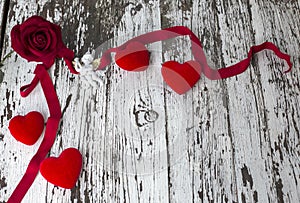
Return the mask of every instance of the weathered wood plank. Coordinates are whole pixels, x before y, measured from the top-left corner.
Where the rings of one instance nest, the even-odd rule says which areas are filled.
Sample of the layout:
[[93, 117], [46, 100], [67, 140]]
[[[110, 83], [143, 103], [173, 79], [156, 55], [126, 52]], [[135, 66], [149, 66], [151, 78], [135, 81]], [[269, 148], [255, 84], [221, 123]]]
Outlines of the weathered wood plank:
[[[267, 55], [265, 63], [261, 62], [262, 58], [258, 58], [257, 61], [261, 75], [257, 74], [258, 83], [260, 88], [255, 90], [256, 98], [264, 100], [264, 104], [259, 108], [260, 115], [264, 114], [260, 119], [261, 124], [266, 130], [260, 139], [263, 144], [264, 151], [261, 155], [261, 157], [268, 160], [264, 168], [266, 172], [264, 179], [268, 181], [272, 189], [267, 190], [268, 201], [289, 202], [299, 202], [299, 185], [297, 185], [297, 180], [291, 181], [299, 172], [299, 122], [293, 122], [299, 119], [299, 87], [290, 84], [297, 84], [299, 80], [299, 53], [299, 32], [300, 19], [292, 16], [299, 16], [299, 2], [293, 1], [287, 3], [267, 1], [262, 4], [258, 3], [253, 8], [253, 14], [263, 27], [263, 29], [256, 24], [253, 27], [256, 33], [255, 40], [258, 41], [265, 39], [275, 42], [278, 46], [284, 49], [293, 56], [294, 69], [292, 73], [286, 75], [281, 73], [287, 65], [281, 67], [280, 60], [272, 60], [268, 63], [271, 57]], [[256, 167], [251, 166], [249, 170], [258, 172]], [[263, 67], [271, 67], [270, 71], [263, 71]], [[253, 179], [260, 179], [256, 174]], [[272, 68], [274, 63], [278, 68]], [[258, 14], [257, 10], [261, 10]]]
[[[98, 135], [99, 143], [95, 142], [99, 148], [92, 153], [101, 153], [97, 157], [93, 156], [98, 165], [102, 166], [106, 174], [111, 177], [105, 185], [100, 191], [107, 195], [97, 200], [99, 201], [116, 202], [142, 202], [146, 201], [153, 202], [168, 202], [168, 196], [166, 195], [168, 188], [165, 172], [158, 168], [165, 160], [164, 147], [160, 137], [164, 135], [164, 131], [158, 131], [160, 135], [155, 135], [155, 129], [148, 127], [153, 125], [144, 119], [147, 112], [158, 113], [158, 119], [155, 123], [157, 129], [161, 129], [160, 122], [163, 124], [162, 119], [164, 116], [158, 103], [164, 100], [156, 86], [161, 84], [161, 79], [156, 79], [160, 69], [156, 67], [150, 67], [148, 71], [141, 73], [136, 73], [132, 74], [124, 71], [114, 64], [107, 73], [107, 78], [104, 91], [107, 98], [102, 98], [103, 94], [99, 94], [96, 98], [99, 102], [96, 107], [101, 109], [98, 115], [94, 115], [96, 123], [100, 123], [102, 134]], [[121, 19], [119, 28], [115, 30], [115, 36], [119, 36], [112, 41], [116, 45], [121, 43], [128, 39], [121, 36], [129, 35], [133, 36], [160, 28], [160, 21], [155, 17], [159, 15], [159, 5], [156, 1], [152, 3], [143, 5], [131, 3], [126, 7], [124, 15]], [[102, 115], [103, 119], [99, 119]]]
[[3, 40], [2, 33], [4, 33], [3, 27], [4, 28], [3, 22], [5, 18], [5, 12], [4, 7], [5, 9], [5, 2], [7, 1], [1, 1], [0, 4], [0, 17], [1, 15], [0, 22], [0, 60], [2, 57], [2, 48]]
[[[235, 181], [234, 165], [232, 165], [232, 145], [228, 128], [231, 124], [227, 121], [226, 94], [222, 82], [214, 82], [207, 80], [203, 75], [201, 80], [193, 90], [190, 100], [194, 101], [189, 107], [193, 115], [192, 124], [193, 128], [186, 136], [189, 138], [186, 143], [188, 146], [187, 156], [184, 163], [172, 169], [171, 174], [172, 187], [171, 190], [173, 201], [179, 200], [181, 202], [188, 198], [192, 202], [205, 202], [214, 201], [218, 202], [233, 201], [237, 201]], [[208, 58], [218, 67], [222, 66], [221, 62], [222, 54], [217, 48], [220, 44], [219, 37], [218, 12], [214, 3], [202, 1], [178, 1], [173, 10], [165, 10], [168, 17], [166, 20], [166, 26], [181, 24], [186, 25], [192, 29], [203, 41], [205, 50], [208, 52]], [[176, 51], [174, 55], [178, 55], [181, 53], [187, 53], [191, 51], [185, 49]], [[177, 177], [183, 176], [182, 179]], [[170, 0], [169, 4], [173, 4]], [[184, 183], [184, 187], [180, 186]], [[183, 188], [188, 187], [188, 190]], [[184, 180], [190, 180], [185, 182]]]
[[[297, 189], [289, 195], [289, 192], [297, 187], [297, 182], [289, 182], [290, 178], [280, 174], [293, 174], [299, 164], [296, 153], [289, 154], [288, 159], [293, 159], [291, 168], [286, 166], [287, 162], [279, 159], [278, 155], [279, 151], [285, 151], [291, 147], [284, 148], [285, 138], [293, 140], [294, 145], [299, 142], [298, 124], [290, 124], [287, 118], [298, 119], [299, 116], [284, 109], [278, 110], [279, 106], [291, 106], [296, 105], [295, 108], [298, 108], [297, 100], [299, 100], [299, 96], [291, 96], [290, 91], [295, 91], [278, 84], [286, 84], [292, 75], [299, 77], [298, 69], [291, 74], [284, 75], [282, 72], [287, 65], [279, 66], [279, 60], [270, 53], [265, 58], [263, 54], [257, 55], [258, 62], [253, 64], [253, 68], [248, 71], [250, 75], [244, 74], [235, 78], [227, 79], [229, 117], [231, 125], [231, 129], [235, 153], [235, 159], [237, 179], [237, 184], [239, 201], [253, 202], [260, 201], [298, 202]], [[229, 53], [239, 53], [237, 45], [242, 39], [246, 42], [243, 49], [245, 50], [249, 49], [248, 45], [260, 43], [267, 40], [274, 42], [280, 47], [284, 47], [289, 48], [283, 44], [295, 44], [296, 37], [289, 38], [281, 35], [281, 25], [299, 25], [299, 22], [289, 23], [288, 18], [282, 11], [284, 9], [290, 9], [289, 14], [299, 12], [299, 7], [296, 3], [290, 7], [266, 2], [263, 6], [252, 2], [248, 5], [244, 4], [244, 9], [241, 2], [233, 2], [233, 5], [220, 4], [219, 9], [223, 22], [219, 24], [223, 34], [221, 39], [224, 47], [222, 52], [226, 54], [223, 60], [225, 64], [232, 63], [232, 56], [226, 56]], [[236, 15], [228, 16], [225, 12], [229, 12], [233, 9], [232, 13], [240, 13], [239, 18], [235, 19]], [[276, 77], [277, 85], [272, 85], [272, 77], [270, 73]], [[280, 33], [272, 37], [266, 33]], [[272, 29], [268, 25], [277, 21], [276, 26], [273, 24]], [[288, 100], [284, 99], [286, 93], [290, 95]], [[284, 178], [287, 178], [284, 186], [282, 183]], [[299, 65], [295, 59], [295, 68]], [[288, 53], [293, 53], [293, 50], [287, 50]], [[255, 6], [259, 6], [257, 10], [253, 9]], [[292, 30], [292, 27], [284, 29]], [[244, 57], [245, 53], [240, 52]], [[278, 68], [274, 68], [274, 63]], [[235, 8], [234, 5], [240, 5]], [[278, 143], [282, 143], [281, 147]]]
[[[4, 40], [5, 34], [5, 30], [7, 18], [7, 16], [9, 5], [9, 1], [7, 0], [5, 0], [0, 2], [0, 17], [1, 15], [0, 22], [0, 62], [4, 58], [5, 54], [7, 54], [7, 53], [3, 53]], [[0, 83], [2, 83], [4, 75], [3, 70], [2, 72], [1, 67], [3, 66], [2, 62], [0, 65]], [[3, 54], [4, 56], [2, 56]]]
[[[3, 25], [2, 27], [3, 21], [3, 16], [4, 18], [3, 14], [4, 10], [4, 5], [5, 1], [1, 1], [0, 4], [0, 17], [1, 15], [0, 22], [0, 33], [4, 31], [2, 31], [3, 27], [2, 29]], [[2, 36], [0, 34], [0, 42], [4, 41], [2, 40]], [[0, 49], [1, 51], [2, 49], [2, 45], [0, 45]], [[1, 42], [0, 44], [2, 44]], [[3, 51], [0, 52], [1, 53]]]

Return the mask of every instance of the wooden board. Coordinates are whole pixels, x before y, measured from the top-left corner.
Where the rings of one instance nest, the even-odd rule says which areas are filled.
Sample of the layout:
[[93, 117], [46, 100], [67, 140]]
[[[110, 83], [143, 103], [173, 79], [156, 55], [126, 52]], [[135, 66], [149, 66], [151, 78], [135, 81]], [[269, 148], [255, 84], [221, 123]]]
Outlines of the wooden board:
[[[299, 184], [300, 178], [299, 144], [300, 114], [299, 56], [300, 42], [300, 1], [253, 1], [236, 0], [230, 1], [221, 0], [210, 2], [201, 0], [187, 1], [124, 1], [110, 2], [102, 0], [84, 1], [38, 1], [22, 0], [10, 2], [5, 39], [3, 49], [5, 54], [11, 51], [9, 33], [13, 26], [36, 14], [62, 26], [63, 41], [80, 56], [90, 48], [95, 48], [104, 43], [113, 46], [120, 44], [127, 38], [151, 31], [176, 25], [185, 25], [199, 36], [210, 64], [217, 68], [228, 66], [245, 58], [251, 45], [259, 44], [265, 41], [273, 42], [292, 56], [293, 70], [287, 74], [282, 73], [288, 67], [272, 53], [267, 51], [257, 54], [246, 72], [236, 77], [217, 81], [211, 81], [203, 76], [194, 88], [183, 96], [176, 95], [163, 81], [160, 72], [160, 64], [169, 60], [186, 61], [192, 59], [188, 41], [182, 37], [171, 41], [149, 45], [148, 49], [152, 50], [151, 65], [147, 71], [139, 73], [124, 72], [113, 63], [105, 73], [104, 85], [97, 88], [87, 87], [80, 76], [71, 75], [60, 59], [50, 71], [63, 109], [63, 115], [56, 141], [50, 152], [50, 156], [57, 156], [68, 147], [77, 147], [83, 154], [83, 169], [76, 187], [71, 190], [61, 189], [48, 183], [39, 175], [25, 197], [23, 202], [292, 202], [300, 202]], [[31, 147], [24, 146], [13, 139], [7, 128], [9, 120], [14, 116], [37, 110], [48, 116], [47, 107], [40, 86], [27, 98], [20, 98], [19, 87], [31, 81], [35, 64], [27, 62], [15, 54], [1, 67], [4, 74], [3, 81], [0, 85], [0, 110], [1, 114], [0, 151], [2, 160], [0, 164], [0, 202], [5, 202], [22, 176], [29, 161], [37, 149], [41, 141]], [[152, 116], [153, 121], [146, 118]]]
[[[0, 21], [0, 25], [4, 24], [3, 23], [3, 18], [4, 4], [5, 1], [1, 1], [0, 4], [0, 17], [1, 15]], [[2, 27], [1, 25], [0, 27], [0, 33], [1, 33], [3, 28]], [[0, 36], [0, 43], [2, 40], [2, 36]]]

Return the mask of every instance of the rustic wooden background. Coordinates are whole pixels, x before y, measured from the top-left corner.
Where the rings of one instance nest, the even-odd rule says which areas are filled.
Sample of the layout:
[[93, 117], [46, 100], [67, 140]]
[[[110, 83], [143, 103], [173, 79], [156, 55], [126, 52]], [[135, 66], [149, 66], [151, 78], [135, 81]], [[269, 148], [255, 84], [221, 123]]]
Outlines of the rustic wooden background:
[[[244, 58], [251, 45], [259, 44], [267, 40], [275, 43], [284, 51], [291, 55], [294, 66], [292, 72], [283, 74], [288, 65], [280, 60], [271, 52], [266, 51], [255, 56], [249, 69], [239, 76], [219, 81], [211, 81], [204, 77], [193, 89], [183, 96], [176, 95], [162, 81], [159, 64], [142, 73], [126, 73], [113, 64], [105, 73], [104, 84], [98, 88], [86, 87], [80, 77], [71, 75], [62, 61], [58, 60], [50, 72], [52, 76], [63, 111], [63, 117], [55, 144], [49, 154], [56, 157], [67, 147], [76, 147], [82, 152], [84, 160], [83, 169], [76, 187], [70, 191], [50, 185], [39, 175], [24, 199], [27, 203], [40, 202], [163, 202], [286, 202], [295, 203], [300, 202], [300, 147], [299, 143], [300, 125], [300, 68], [300, 0], [230, 0], [205, 1], [201, 0], [123, 0], [117, 1], [89, 0], [2, 0], [0, 4], [1, 18], [1, 58], [11, 50], [9, 33], [12, 27], [34, 14], [38, 14], [62, 26], [64, 42], [80, 56], [90, 48], [95, 48], [108, 40], [113, 46], [121, 42], [121, 36], [136, 35], [174, 25], [185, 25], [198, 35], [203, 43], [207, 57], [213, 66], [220, 67], [232, 64]], [[7, 128], [9, 120], [14, 116], [38, 109], [47, 118], [48, 110], [40, 86], [26, 99], [20, 97], [19, 88], [31, 80], [35, 64], [27, 62], [14, 53], [0, 70], [0, 116], [1, 121], [0, 144], [0, 202], [5, 202], [22, 176], [29, 161], [39, 146], [40, 141], [32, 147], [24, 146], [13, 139]], [[154, 50], [151, 60], [155, 65], [171, 59], [182, 61], [192, 59], [187, 40], [178, 38], [171, 43], [157, 43], [148, 47]]]

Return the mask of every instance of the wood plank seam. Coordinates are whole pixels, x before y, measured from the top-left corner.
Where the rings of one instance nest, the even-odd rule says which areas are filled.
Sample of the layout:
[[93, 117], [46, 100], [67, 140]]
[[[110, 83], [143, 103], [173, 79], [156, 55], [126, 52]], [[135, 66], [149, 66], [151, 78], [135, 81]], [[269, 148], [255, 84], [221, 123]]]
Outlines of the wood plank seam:
[[0, 61], [1, 61], [3, 52], [4, 36], [5, 36], [6, 28], [7, 19], [9, 8], [10, 0], [4, 0], [3, 8], [2, 13], [1, 31], [0, 34]]

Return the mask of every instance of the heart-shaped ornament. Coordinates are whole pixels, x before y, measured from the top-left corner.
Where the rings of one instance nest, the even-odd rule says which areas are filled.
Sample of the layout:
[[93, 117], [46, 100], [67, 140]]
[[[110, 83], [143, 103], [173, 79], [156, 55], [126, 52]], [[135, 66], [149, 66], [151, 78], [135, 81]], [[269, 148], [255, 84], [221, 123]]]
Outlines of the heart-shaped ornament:
[[15, 139], [27, 145], [32, 145], [38, 140], [42, 133], [44, 128], [44, 119], [41, 113], [35, 111], [33, 111], [24, 116], [19, 115], [14, 117], [10, 120], [8, 128], [9, 128], [10, 132]]
[[175, 61], [168, 61], [163, 64], [161, 69], [162, 75], [165, 81], [175, 92], [179, 94], [183, 94], [192, 88], [197, 82], [200, 78], [201, 69], [200, 64], [195, 61], [189, 61], [182, 64], [179, 63]]
[[65, 150], [64, 150], [58, 158], [54, 157], [50, 157], [46, 159], [41, 163], [40, 167], [40, 171], [43, 177], [49, 182], [55, 185], [63, 188], [70, 189], [74, 187], [78, 178], [79, 177], [82, 166], [82, 158], [81, 154], [77, 149], [73, 148], [69, 148]]
[[149, 64], [150, 54], [146, 47], [142, 44], [138, 42], [132, 42], [127, 45], [125, 49], [117, 52], [115, 56], [115, 60], [117, 65], [121, 68], [128, 71], [141, 71], [146, 70]]

